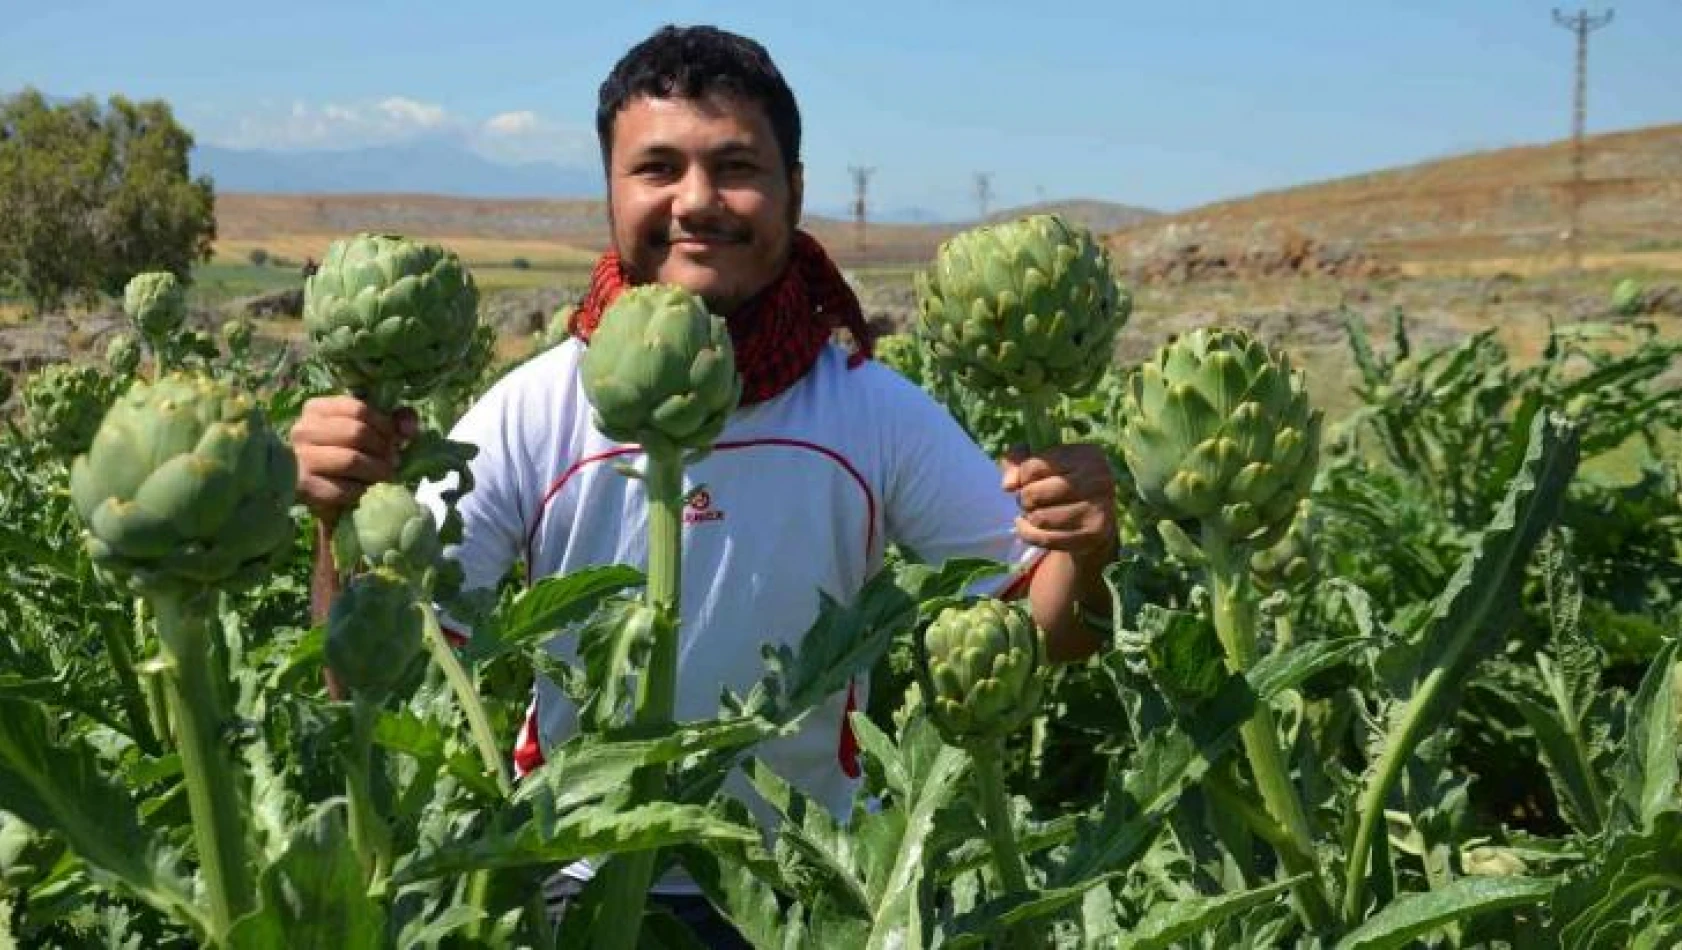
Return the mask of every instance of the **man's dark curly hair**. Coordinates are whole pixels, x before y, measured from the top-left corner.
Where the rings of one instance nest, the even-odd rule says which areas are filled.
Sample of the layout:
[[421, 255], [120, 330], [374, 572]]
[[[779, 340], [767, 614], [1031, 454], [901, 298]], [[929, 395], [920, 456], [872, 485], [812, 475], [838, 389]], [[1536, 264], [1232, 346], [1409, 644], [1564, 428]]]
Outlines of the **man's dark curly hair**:
[[765, 111], [781, 151], [785, 168], [791, 175], [800, 157], [801, 121], [794, 95], [764, 47], [751, 39], [710, 26], [679, 27], [668, 24], [629, 50], [618, 62], [600, 87], [596, 126], [604, 164], [609, 163], [614, 126], [618, 113], [630, 102], [640, 97], [698, 99], [714, 93], [726, 94], [758, 104]]

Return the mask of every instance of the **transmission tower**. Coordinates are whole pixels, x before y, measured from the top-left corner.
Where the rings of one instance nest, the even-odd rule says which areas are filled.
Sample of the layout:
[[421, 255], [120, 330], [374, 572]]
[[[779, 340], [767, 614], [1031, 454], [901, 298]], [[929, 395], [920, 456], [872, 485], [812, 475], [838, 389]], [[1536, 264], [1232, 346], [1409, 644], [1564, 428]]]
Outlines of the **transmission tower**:
[[1586, 118], [1587, 57], [1589, 33], [1608, 25], [1613, 20], [1613, 10], [1592, 16], [1583, 10], [1569, 17], [1554, 8], [1552, 17], [1557, 25], [1573, 31], [1575, 35], [1575, 73], [1573, 113], [1572, 172], [1569, 200], [1570, 221], [1566, 239], [1571, 269], [1578, 270], [1581, 265], [1580, 241], [1585, 167], [1584, 142]]
[[855, 195], [853, 205], [853, 211], [855, 227], [855, 246], [857, 250], [864, 251], [866, 243], [867, 189], [870, 175], [876, 170], [872, 167], [850, 166], [849, 170], [853, 179]]
[[976, 173], [975, 178], [975, 195], [979, 210], [979, 219], [984, 222], [987, 218], [992, 195], [991, 182], [991, 175], [987, 173]]

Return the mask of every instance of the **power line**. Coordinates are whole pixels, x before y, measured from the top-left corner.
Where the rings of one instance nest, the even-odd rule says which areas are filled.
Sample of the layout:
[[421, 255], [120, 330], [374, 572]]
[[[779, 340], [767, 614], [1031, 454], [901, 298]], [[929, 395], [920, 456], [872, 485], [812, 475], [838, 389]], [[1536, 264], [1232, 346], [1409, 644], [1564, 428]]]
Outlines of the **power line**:
[[1554, 8], [1553, 17], [1555, 24], [1571, 30], [1575, 33], [1575, 73], [1573, 113], [1572, 175], [1569, 200], [1570, 222], [1566, 237], [1571, 267], [1575, 271], [1581, 268], [1580, 236], [1585, 172], [1584, 142], [1586, 119], [1586, 106], [1588, 33], [1611, 24], [1613, 11], [1591, 16], [1586, 10], [1569, 17]]
[[867, 193], [870, 175], [876, 170], [872, 167], [850, 166], [849, 170], [854, 183], [855, 196], [853, 204], [853, 210], [855, 226], [855, 245], [857, 250], [864, 251], [866, 244]]

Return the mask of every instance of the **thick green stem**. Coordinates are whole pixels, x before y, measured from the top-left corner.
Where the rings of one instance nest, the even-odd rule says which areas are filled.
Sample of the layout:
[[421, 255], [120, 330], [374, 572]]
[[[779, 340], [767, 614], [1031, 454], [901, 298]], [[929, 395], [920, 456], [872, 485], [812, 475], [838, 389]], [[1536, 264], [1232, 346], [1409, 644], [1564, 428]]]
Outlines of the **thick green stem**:
[[[682, 554], [683, 465], [680, 453], [649, 452], [643, 477], [648, 507], [648, 567], [645, 603], [656, 612], [654, 640], [647, 663], [639, 679], [633, 723], [640, 727], [657, 727], [671, 722], [675, 707]], [[643, 910], [659, 852], [646, 850], [614, 856], [603, 870], [607, 892], [603, 915], [597, 921], [612, 922], [592, 934], [593, 946], [609, 950], [628, 950], [637, 946]], [[663, 798], [668, 774], [664, 766], [648, 766], [638, 770], [632, 778], [632, 804], [640, 804]]]
[[[1007, 894], [1024, 894], [1030, 891], [1024, 864], [1014, 829], [1004, 771], [1004, 749], [1002, 741], [993, 740], [971, 750], [975, 787], [982, 810], [982, 818], [994, 867]], [[1035, 935], [1030, 925], [1020, 924], [1007, 930], [1006, 941], [1007, 946], [1026, 948], [1035, 946]]]
[[1057, 427], [1053, 424], [1051, 409], [1052, 401], [1048, 398], [1024, 398], [1021, 404], [1022, 419], [1030, 453], [1037, 454], [1055, 445], [1060, 441]]
[[424, 639], [433, 661], [442, 671], [468, 724], [469, 730], [486, 771], [494, 777], [500, 790], [506, 796], [512, 792], [512, 784], [508, 769], [483, 704], [470, 676], [460, 662], [444, 635], [432, 606], [423, 600]]
[[354, 700], [352, 710], [352, 741], [349, 764], [346, 770], [347, 796], [350, 807], [350, 833], [353, 847], [362, 862], [365, 880], [372, 891], [383, 892], [385, 880], [391, 866], [391, 844], [389, 830], [381, 818], [373, 800], [373, 735], [380, 711], [378, 704], [359, 698]]
[[1392, 789], [1399, 780], [1409, 757], [1422, 737], [1420, 733], [1428, 718], [1421, 713], [1435, 704], [1439, 694], [1451, 680], [1447, 666], [1438, 666], [1427, 675], [1408, 702], [1399, 727], [1386, 737], [1381, 758], [1372, 771], [1372, 777], [1362, 789], [1357, 804], [1357, 831], [1347, 857], [1345, 886], [1341, 911], [1346, 924], [1358, 923], [1362, 913], [1369, 876], [1368, 866], [1375, 836], [1384, 819], [1384, 806]]
[[208, 607], [162, 594], [152, 597], [167, 668], [164, 674], [166, 698], [175, 729], [202, 877], [209, 902], [214, 944], [223, 941], [233, 923], [253, 908], [256, 894], [246, 821], [245, 790], [230, 747], [221, 734], [231, 715], [226, 705], [227, 688], [214, 681], [213, 647], [208, 620]]
[[109, 660], [116, 676], [121, 694], [120, 698], [136, 745], [148, 755], [156, 756], [162, 753], [161, 737], [154, 727], [154, 717], [148, 706], [147, 698], [134, 664], [134, 639], [124, 630], [103, 624], [101, 630]]
[[[1305, 814], [1288, 772], [1270, 706], [1263, 700], [1241, 730], [1242, 742], [1264, 806], [1295, 846], [1279, 851], [1281, 861], [1292, 875], [1309, 874], [1297, 890], [1304, 919], [1315, 931], [1324, 931], [1334, 920]], [[1201, 541], [1208, 560], [1207, 574], [1217, 635], [1225, 649], [1228, 668], [1243, 676], [1258, 660], [1256, 596], [1249, 582], [1246, 560], [1217, 530], [1205, 528]]]

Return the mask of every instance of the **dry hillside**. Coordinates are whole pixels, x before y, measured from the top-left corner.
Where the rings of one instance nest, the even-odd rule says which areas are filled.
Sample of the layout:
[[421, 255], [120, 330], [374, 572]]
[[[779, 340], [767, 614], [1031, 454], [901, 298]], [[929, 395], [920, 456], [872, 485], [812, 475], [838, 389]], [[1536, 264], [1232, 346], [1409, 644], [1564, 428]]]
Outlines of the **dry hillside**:
[[[1110, 238], [1122, 259], [1137, 261], [1192, 243], [1229, 250], [1276, 244], [1294, 233], [1328, 244], [1350, 244], [1394, 261], [1432, 262], [1522, 258], [1556, 254], [1568, 220], [1571, 144], [1563, 142], [1470, 154], [1210, 204], [1182, 213], [1157, 217], [1115, 231]], [[1601, 253], [1682, 248], [1682, 123], [1593, 136], [1586, 141], [1584, 228], [1584, 249]]]

